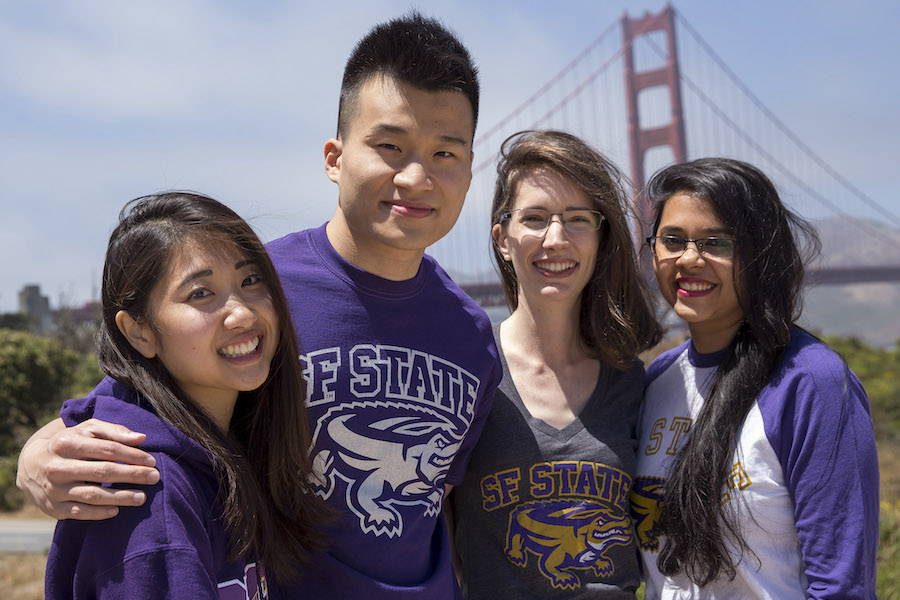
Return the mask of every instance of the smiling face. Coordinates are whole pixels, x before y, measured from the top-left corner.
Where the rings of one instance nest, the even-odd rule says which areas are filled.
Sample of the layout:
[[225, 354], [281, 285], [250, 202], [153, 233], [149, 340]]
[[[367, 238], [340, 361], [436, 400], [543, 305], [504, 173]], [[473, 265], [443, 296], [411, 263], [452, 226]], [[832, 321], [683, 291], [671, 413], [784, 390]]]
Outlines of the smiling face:
[[125, 333], [133, 346], [147, 358], [157, 356], [183, 391], [226, 429], [239, 391], [255, 390], [265, 382], [278, 342], [278, 321], [266, 283], [261, 279], [258, 268], [230, 244], [185, 243], [174, 252], [165, 276], [151, 292], [149, 306], [151, 323], [137, 324], [139, 337]]
[[470, 101], [463, 93], [454, 91], [425, 91], [387, 77], [375, 76], [365, 83], [358, 92], [357, 105], [345, 136], [327, 141], [325, 148], [326, 173], [339, 187], [339, 206], [327, 229], [329, 239], [340, 255], [362, 269], [390, 279], [406, 279], [415, 275], [424, 250], [447, 234], [457, 220], [471, 180], [473, 117]]
[[[509, 256], [516, 274], [519, 303], [533, 304], [543, 299], [558, 301], [565, 300], [576, 307], [584, 289], [594, 272], [600, 237], [600, 230], [572, 233], [564, 228], [560, 217], [554, 216], [545, 233], [537, 234], [520, 221], [513, 211], [513, 217], [505, 223], [494, 225], [492, 234], [500, 252]], [[522, 176], [517, 185], [511, 211], [522, 209], [542, 209], [554, 214], [576, 209], [596, 210], [596, 206], [590, 197], [570, 180], [550, 168], [540, 168]]]
[[[714, 258], [698, 252], [695, 244], [689, 244], [680, 257], [660, 259], [654, 252], [654, 269], [658, 285], [664, 298], [674, 309], [677, 315], [688, 323], [695, 347], [701, 352], [711, 352], [723, 349], [730, 343], [744, 318], [744, 312], [740, 305], [734, 280], [734, 267], [732, 259]], [[688, 239], [715, 237], [732, 237], [730, 230], [715, 214], [713, 205], [705, 199], [678, 192], [666, 201], [655, 236], [673, 235]]]

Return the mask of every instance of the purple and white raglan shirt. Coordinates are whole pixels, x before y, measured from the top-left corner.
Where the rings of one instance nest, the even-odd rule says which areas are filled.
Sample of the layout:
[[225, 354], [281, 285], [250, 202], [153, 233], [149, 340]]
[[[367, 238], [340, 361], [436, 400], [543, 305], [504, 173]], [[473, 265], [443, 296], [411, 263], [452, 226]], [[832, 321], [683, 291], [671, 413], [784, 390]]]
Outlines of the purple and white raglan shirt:
[[782, 600], [813, 598], [875, 599], [875, 567], [879, 535], [878, 506], [879, 481], [877, 457], [867, 396], [858, 379], [835, 352], [803, 330], [794, 327], [789, 344], [765, 387], [761, 392], [741, 427], [732, 471], [721, 497], [725, 508], [737, 516], [741, 532], [753, 553], [739, 558], [735, 580], [718, 580], [700, 589], [683, 576], [665, 577], [656, 566], [663, 539], [655, 529], [665, 482], [677, 452], [689, 434], [725, 352], [700, 355], [689, 341], [657, 358], [648, 369], [646, 394], [640, 422], [637, 474], [632, 491], [632, 510], [643, 562], [648, 599], [763, 598]]
[[[123, 507], [115, 518], [99, 521], [62, 520], [58, 522], [48, 556], [45, 578], [45, 598], [49, 600], [78, 599], [117, 600], [159, 600], [188, 598], [192, 600], [263, 600], [269, 597], [266, 578], [258, 576], [257, 562], [250, 556], [231, 561], [229, 543], [221, 519], [221, 505], [217, 502], [218, 484], [209, 453], [193, 440], [159, 417], [146, 400], [125, 385], [107, 377], [86, 397], [67, 401], [59, 414], [68, 427], [92, 418], [123, 425], [148, 437], [139, 447], [155, 457], [161, 480], [156, 485], [141, 487], [148, 497], [141, 507]], [[135, 487], [129, 484], [113, 486], [125, 489]]]
[[288, 235], [266, 245], [284, 287], [301, 346], [313, 447], [311, 454], [318, 475], [317, 492], [335, 510], [336, 518], [326, 529], [328, 550], [315, 555], [293, 586], [285, 586], [284, 595], [291, 598], [440, 599], [461, 597], [451, 564], [448, 537], [441, 510], [445, 484], [457, 485], [462, 478], [503, 373], [487, 316], [427, 254], [415, 277], [405, 281], [390, 281], [361, 270], [343, 259], [331, 245], [324, 227]]

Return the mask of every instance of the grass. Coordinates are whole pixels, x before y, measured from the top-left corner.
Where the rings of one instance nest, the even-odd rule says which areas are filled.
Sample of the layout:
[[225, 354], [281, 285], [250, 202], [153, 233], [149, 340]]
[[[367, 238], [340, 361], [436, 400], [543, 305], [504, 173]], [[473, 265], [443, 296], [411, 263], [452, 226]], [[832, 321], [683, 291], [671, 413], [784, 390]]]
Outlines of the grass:
[[877, 587], [878, 595], [881, 600], [895, 600], [900, 599], [900, 502], [882, 502], [880, 523], [881, 527], [880, 543], [878, 559], [878, 583]]
[[0, 553], [0, 586], [4, 591], [3, 596], [7, 598], [14, 598], [18, 600], [40, 600], [44, 599], [43, 588], [43, 581], [46, 559], [44, 554]]
[[878, 575], [877, 592], [880, 600], [900, 600], [900, 443], [879, 443], [879, 461], [881, 480], [880, 531], [880, 539], [878, 557]]
[[[0, 552], [0, 589], [4, 590], [3, 597], [21, 600], [40, 600], [44, 598], [43, 589], [46, 560], [46, 553], [12, 553]], [[7, 520], [36, 519], [51, 519], [34, 506], [26, 504], [20, 509], [12, 512], [0, 513], [3, 519]], [[18, 494], [22, 494], [18, 490], [14, 490]]]

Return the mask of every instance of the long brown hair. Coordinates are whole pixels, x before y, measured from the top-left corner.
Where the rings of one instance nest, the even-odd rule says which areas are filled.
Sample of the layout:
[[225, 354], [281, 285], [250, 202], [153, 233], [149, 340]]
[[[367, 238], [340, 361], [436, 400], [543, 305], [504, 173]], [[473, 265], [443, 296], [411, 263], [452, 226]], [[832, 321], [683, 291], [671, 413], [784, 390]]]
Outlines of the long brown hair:
[[[570, 180], [586, 194], [605, 217], [601, 230], [594, 272], [581, 294], [580, 323], [580, 336], [588, 351], [601, 361], [619, 369], [627, 368], [639, 353], [655, 345], [661, 339], [662, 331], [656, 319], [647, 288], [639, 274], [636, 264], [636, 255], [628, 225], [624, 176], [606, 157], [579, 138], [569, 133], [551, 130], [518, 132], [502, 143], [492, 209], [492, 225], [501, 224], [501, 217], [513, 208], [519, 182], [528, 174], [539, 168], [549, 168]], [[508, 307], [513, 312], [518, 305], [518, 280], [514, 269], [494, 243], [493, 254], [501, 276]]]
[[[232, 557], [254, 551], [269, 573], [289, 575], [319, 545], [318, 524], [326, 513], [323, 505], [309, 487], [311, 466], [305, 396], [297, 341], [283, 290], [268, 254], [250, 226], [228, 207], [205, 195], [183, 192], [171, 192], [137, 198], [126, 204], [110, 237], [103, 273], [102, 296], [103, 317], [98, 338], [98, 362], [105, 373], [137, 391], [161, 417], [210, 452], [219, 481], [219, 496], [223, 509], [223, 520], [232, 545]], [[152, 324], [149, 296], [162, 278], [175, 252], [188, 242], [232, 246], [255, 262], [269, 291], [278, 320], [279, 341], [266, 382], [256, 390], [239, 394], [228, 433], [224, 431], [178, 386], [158, 357], [148, 359], [134, 349], [116, 326], [116, 314], [124, 309], [136, 320]]]

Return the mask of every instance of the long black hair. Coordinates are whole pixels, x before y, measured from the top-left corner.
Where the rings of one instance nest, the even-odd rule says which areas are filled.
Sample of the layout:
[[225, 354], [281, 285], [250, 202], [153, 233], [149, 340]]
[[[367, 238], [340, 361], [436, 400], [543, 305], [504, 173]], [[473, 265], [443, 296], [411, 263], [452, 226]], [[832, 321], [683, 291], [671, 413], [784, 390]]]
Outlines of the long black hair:
[[[232, 557], [254, 551], [270, 573], [289, 575], [319, 544], [318, 526], [326, 510], [310, 488], [309, 436], [304, 402], [305, 394], [297, 342], [284, 293], [271, 260], [251, 227], [229, 208], [207, 196], [185, 192], [171, 192], [137, 198], [126, 204], [110, 237], [103, 273], [102, 292], [102, 319], [97, 346], [98, 362], [105, 373], [137, 391], [162, 418], [211, 452], [219, 481], [219, 496], [223, 509], [223, 521], [232, 543]], [[239, 393], [228, 433], [220, 429], [208, 414], [179, 387], [158, 357], [148, 359], [134, 348], [116, 325], [116, 314], [125, 310], [137, 321], [154, 327], [149, 299], [153, 288], [162, 280], [173, 257], [186, 244], [202, 244], [216, 248], [234, 249], [254, 262], [269, 292], [278, 320], [279, 339], [267, 380], [256, 390]]]
[[[635, 251], [627, 221], [627, 199], [625, 178], [612, 162], [580, 138], [566, 132], [551, 130], [522, 131], [512, 135], [502, 144], [492, 208], [492, 225], [506, 226], [501, 217], [513, 208], [521, 179], [540, 168], [548, 168], [569, 180], [589, 197], [595, 209], [604, 215], [593, 274], [581, 294], [579, 333], [585, 348], [597, 359], [617, 369], [624, 369], [632, 364], [637, 354], [655, 345], [662, 338], [662, 330], [656, 318], [648, 290], [636, 267]], [[513, 312], [518, 305], [518, 279], [512, 264], [504, 259], [497, 245], [492, 244], [494, 258], [500, 272], [508, 307]]]
[[680, 449], [665, 487], [660, 526], [667, 540], [657, 560], [660, 571], [668, 576], [682, 573], [699, 586], [705, 585], [722, 576], [733, 579], [736, 565], [725, 542], [730, 541], [742, 556], [751, 552], [736, 523], [721, 504], [721, 492], [731, 470], [739, 431], [758, 394], [769, 380], [777, 362], [789, 343], [792, 326], [800, 314], [805, 263], [819, 252], [820, 244], [813, 226], [784, 206], [772, 182], [760, 170], [746, 163], [726, 158], [707, 158], [666, 168], [653, 176], [646, 191], [656, 210], [652, 232], [655, 236], [666, 201], [679, 192], [705, 200], [720, 221], [730, 229], [736, 241], [732, 267], [735, 290], [744, 318], [713, 378], [711, 388], [684, 447]]

